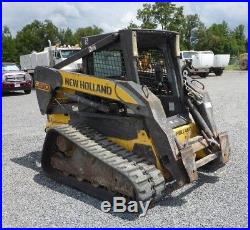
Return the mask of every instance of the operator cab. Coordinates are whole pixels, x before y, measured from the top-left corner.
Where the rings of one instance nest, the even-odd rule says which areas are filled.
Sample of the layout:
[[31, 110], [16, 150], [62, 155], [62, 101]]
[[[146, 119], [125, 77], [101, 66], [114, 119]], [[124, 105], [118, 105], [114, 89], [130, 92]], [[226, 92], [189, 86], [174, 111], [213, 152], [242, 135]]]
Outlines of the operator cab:
[[[183, 113], [183, 106], [181, 105], [183, 98], [182, 76], [180, 72], [178, 61], [178, 33], [167, 31], [131, 29], [133, 30], [119, 30], [119, 39], [99, 50], [83, 58], [83, 73], [117, 80], [132, 81], [142, 86], [147, 86], [154, 94], [158, 96], [161, 101], [164, 108], [165, 112], [168, 117], [178, 114]], [[82, 38], [82, 49], [93, 45], [98, 41], [112, 34], [104, 34]]]

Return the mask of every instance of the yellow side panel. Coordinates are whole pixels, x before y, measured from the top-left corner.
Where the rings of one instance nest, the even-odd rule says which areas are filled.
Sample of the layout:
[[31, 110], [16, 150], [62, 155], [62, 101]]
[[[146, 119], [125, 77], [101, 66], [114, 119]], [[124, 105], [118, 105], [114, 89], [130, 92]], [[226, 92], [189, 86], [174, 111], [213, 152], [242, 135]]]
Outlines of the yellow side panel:
[[194, 137], [198, 135], [196, 125], [193, 123], [192, 123], [178, 127], [174, 129], [173, 130], [175, 134], [177, 139], [181, 144], [185, 143], [188, 139]]
[[[174, 129], [173, 130], [176, 136], [176, 137], [180, 144], [184, 144], [189, 139], [198, 135], [198, 133], [196, 125], [193, 123], [192, 123], [178, 127]], [[205, 156], [207, 156], [206, 155], [204, 151], [205, 150], [201, 150], [196, 153], [197, 154], [197, 158], [201, 158]]]
[[66, 115], [62, 114], [51, 114], [47, 116], [47, 120], [46, 129], [56, 126], [64, 124], [68, 124], [70, 119], [70, 117]]
[[152, 145], [151, 141], [148, 137], [145, 131], [144, 130], [140, 130], [137, 135], [137, 139], [127, 140], [111, 137], [109, 137], [110, 140], [114, 142], [115, 142], [123, 147], [129, 151], [132, 151], [135, 144], [151, 145]]
[[139, 144], [146, 145], [151, 147], [153, 151], [155, 159], [156, 159], [156, 167], [164, 173], [166, 173], [159, 161], [159, 158], [154, 146], [151, 139], [149, 138], [147, 134], [144, 130], [140, 130], [137, 135], [137, 138], [130, 140], [126, 140], [112, 137], [108, 137], [108, 139], [117, 144], [121, 146], [129, 151], [132, 151], [134, 147], [135, 144]]
[[60, 70], [60, 74], [62, 75], [63, 81], [62, 87], [89, 94], [106, 98], [119, 101], [124, 101], [125, 103], [136, 104], [137, 104], [136, 100], [132, 97], [123, 89], [117, 85], [113, 81], [95, 77], [93, 76], [82, 74], [70, 72], [68, 72]]

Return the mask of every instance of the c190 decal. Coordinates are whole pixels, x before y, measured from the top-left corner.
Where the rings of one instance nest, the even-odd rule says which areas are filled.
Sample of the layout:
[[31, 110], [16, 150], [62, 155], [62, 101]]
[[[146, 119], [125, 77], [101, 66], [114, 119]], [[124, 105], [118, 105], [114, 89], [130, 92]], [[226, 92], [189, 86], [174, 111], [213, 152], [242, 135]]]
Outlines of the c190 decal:
[[35, 81], [35, 88], [41, 90], [49, 92], [50, 90], [50, 85], [46, 83], [37, 81]]

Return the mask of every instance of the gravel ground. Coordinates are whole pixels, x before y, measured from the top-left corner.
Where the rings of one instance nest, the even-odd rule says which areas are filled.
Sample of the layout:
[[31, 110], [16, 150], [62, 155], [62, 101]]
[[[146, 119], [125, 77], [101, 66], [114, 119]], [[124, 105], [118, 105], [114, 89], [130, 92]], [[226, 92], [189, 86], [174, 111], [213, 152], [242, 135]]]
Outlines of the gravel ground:
[[202, 80], [209, 91], [214, 105], [214, 113], [219, 130], [229, 132], [232, 150], [230, 163], [215, 172], [200, 172], [198, 182], [186, 186], [173, 192], [156, 206], [148, 211], [147, 216], [139, 218], [132, 214], [121, 214], [103, 213], [100, 209], [100, 201], [71, 188], [59, 184], [47, 178], [41, 170], [39, 159], [45, 135], [44, 131], [45, 117], [40, 115], [34, 90], [29, 96], [21, 93], [14, 93], [6, 95], [2, 98], [2, 105], [3, 113], [2, 117], [3, 165], [3, 227], [122, 227], [247, 227], [248, 220], [247, 209], [248, 205], [247, 192], [248, 159], [247, 104], [248, 72], [227, 72], [220, 77], [212, 76]]

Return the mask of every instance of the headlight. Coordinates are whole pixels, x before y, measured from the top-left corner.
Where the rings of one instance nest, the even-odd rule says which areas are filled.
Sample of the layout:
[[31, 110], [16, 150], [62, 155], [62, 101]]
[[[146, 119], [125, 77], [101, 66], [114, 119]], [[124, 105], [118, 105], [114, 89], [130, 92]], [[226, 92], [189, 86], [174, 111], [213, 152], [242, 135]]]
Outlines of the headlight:
[[31, 81], [32, 79], [32, 78], [29, 73], [26, 73], [25, 76], [25, 80], [27, 81]]
[[6, 77], [3, 73], [2, 76], [2, 82], [6, 81]]

